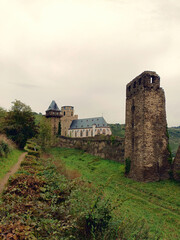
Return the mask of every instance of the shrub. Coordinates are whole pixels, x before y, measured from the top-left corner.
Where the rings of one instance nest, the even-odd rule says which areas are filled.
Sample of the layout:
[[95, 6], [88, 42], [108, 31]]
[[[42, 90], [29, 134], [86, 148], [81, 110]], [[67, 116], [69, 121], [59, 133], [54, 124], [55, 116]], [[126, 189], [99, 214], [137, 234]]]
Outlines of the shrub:
[[5, 154], [1, 145], [0, 146], [0, 157], [3, 157]]
[[9, 153], [11, 152], [11, 148], [6, 142], [2, 140], [0, 143], [0, 157], [4, 157], [5, 155], [5, 158], [8, 154]]
[[40, 149], [39, 151], [40, 147], [34, 142], [33, 138], [32, 140], [29, 140], [24, 148], [28, 153], [28, 155], [37, 156], [35, 157], [40, 157]]
[[125, 174], [128, 174], [130, 172], [131, 162], [130, 158], [126, 158], [125, 161]]

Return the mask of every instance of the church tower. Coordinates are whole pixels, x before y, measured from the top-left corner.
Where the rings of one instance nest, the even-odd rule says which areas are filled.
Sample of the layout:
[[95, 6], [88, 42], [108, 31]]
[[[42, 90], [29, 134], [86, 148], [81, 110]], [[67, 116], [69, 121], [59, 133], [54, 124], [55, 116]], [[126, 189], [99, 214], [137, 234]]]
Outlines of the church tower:
[[57, 105], [55, 101], [53, 100], [50, 105], [46, 112], [46, 119], [47, 117], [50, 121], [52, 129], [52, 133], [55, 135], [57, 135], [58, 134], [60, 119], [62, 117], [61, 112]]
[[72, 106], [62, 106], [61, 109], [62, 114], [61, 123], [61, 135], [64, 136], [68, 136], [68, 129], [69, 129], [72, 122], [74, 120], [78, 119], [78, 115], [74, 115], [74, 107]]

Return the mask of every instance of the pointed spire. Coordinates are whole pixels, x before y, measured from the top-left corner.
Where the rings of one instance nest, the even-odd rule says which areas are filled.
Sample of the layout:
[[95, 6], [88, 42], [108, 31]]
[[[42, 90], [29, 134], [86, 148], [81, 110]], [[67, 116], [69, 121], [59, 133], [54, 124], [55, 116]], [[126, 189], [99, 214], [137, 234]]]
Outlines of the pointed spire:
[[50, 110], [55, 111], [60, 111], [60, 110], [57, 105], [55, 101], [53, 100], [50, 105], [47, 111], [52, 111]]

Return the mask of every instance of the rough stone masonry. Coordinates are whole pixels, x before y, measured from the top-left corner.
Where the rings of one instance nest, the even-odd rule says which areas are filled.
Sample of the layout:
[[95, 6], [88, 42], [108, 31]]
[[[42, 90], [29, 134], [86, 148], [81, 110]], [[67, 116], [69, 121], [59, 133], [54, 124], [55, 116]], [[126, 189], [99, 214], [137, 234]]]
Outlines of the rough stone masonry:
[[165, 97], [164, 90], [160, 86], [160, 77], [155, 72], [145, 71], [127, 84], [126, 91], [126, 122], [125, 145], [125, 159], [129, 158], [131, 163], [128, 177], [138, 181], [142, 181], [146, 182], [163, 180], [169, 178], [170, 164], [168, 160], [169, 154], [168, 145], [167, 127], [165, 105]]
[[173, 163], [173, 176], [175, 180], [180, 181], [180, 145], [176, 154], [176, 156]]

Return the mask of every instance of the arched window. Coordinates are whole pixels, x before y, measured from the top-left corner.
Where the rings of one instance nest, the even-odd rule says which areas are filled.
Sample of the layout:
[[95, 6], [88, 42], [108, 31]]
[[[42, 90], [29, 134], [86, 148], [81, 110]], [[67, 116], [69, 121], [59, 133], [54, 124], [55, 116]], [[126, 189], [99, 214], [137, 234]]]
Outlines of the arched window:
[[77, 131], [75, 131], [75, 137], [77, 137]]
[[104, 128], [103, 130], [103, 134], [105, 135], [106, 134], [106, 130]]
[[81, 129], [80, 134], [81, 138], [83, 135], [83, 131]]
[[88, 137], [88, 130], [86, 130], [86, 137]]
[[64, 112], [64, 117], [65, 115], [65, 110]]
[[97, 135], [100, 135], [100, 130], [98, 128]]
[[93, 138], [93, 130], [91, 130], [91, 135]]

